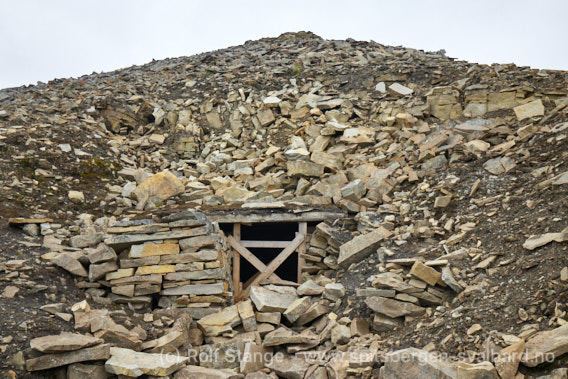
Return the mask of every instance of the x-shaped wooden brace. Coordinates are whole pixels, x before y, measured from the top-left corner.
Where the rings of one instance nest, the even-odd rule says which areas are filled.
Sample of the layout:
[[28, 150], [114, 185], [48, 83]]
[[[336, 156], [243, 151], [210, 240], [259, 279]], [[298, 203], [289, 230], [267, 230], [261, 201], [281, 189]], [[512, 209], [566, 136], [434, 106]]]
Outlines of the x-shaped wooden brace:
[[285, 249], [280, 252], [280, 254], [267, 265], [266, 265], [261, 261], [251, 252], [240, 243], [233, 236], [229, 236], [227, 240], [232, 247], [242, 256], [254, 266], [259, 272], [255, 279], [239, 295], [237, 301], [247, 296], [251, 287], [259, 284], [263, 280], [271, 276], [275, 271], [303, 242], [305, 238], [304, 234], [297, 233], [296, 236]]

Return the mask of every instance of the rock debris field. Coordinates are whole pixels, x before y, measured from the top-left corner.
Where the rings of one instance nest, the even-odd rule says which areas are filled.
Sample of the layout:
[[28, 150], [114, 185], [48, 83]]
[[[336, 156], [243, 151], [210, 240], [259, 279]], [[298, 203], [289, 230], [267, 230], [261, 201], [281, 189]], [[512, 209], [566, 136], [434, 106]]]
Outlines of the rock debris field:
[[[0, 374], [7, 378], [245, 378], [249, 379], [280, 378], [568, 378], [568, 73], [506, 64], [483, 65], [452, 59], [443, 54], [370, 42], [325, 40], [309, 32], [298, 32], [193, 56], [162, 60], [109, 72], [0, 91]], [[316, 213], [329, 216], [307, 224], [298, 253], [300, 280], [285, 280], [275, 274], [259, 275], [250, 288], [234, 288], [233, 230], [211, 216], [261, 214], [264, 220]]]

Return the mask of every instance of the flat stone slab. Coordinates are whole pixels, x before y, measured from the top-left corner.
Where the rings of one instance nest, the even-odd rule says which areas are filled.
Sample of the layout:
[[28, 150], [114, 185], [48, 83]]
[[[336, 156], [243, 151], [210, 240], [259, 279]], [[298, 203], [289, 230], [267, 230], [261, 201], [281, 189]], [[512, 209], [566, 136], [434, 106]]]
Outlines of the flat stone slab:
[[164, 278], [165, 280], [174, 281], [197, 280], [214, 279], [223, 279], [226, 273], [226, 271], [217, 267], [216, 269], [207, 269], [199, 271], [172, 272], [165, 275]]
[[169, 354], [167, 357], [161, 354], [155, 354], [136, 352], [130, 349], [116, 348], [110, 348], [111, 358], [105, 362], [105, 368], [108, 373], [119, 375], [123, 375], [131, 377], [138, 377], [143, 375], [162, 376], [166, 376], [171, 374], [183, 367], [188, 360], [188, 357], [183, 357]]
[[286, 344], [300, 344], [312, 342], [313, 338], [309, 338], [309, 337], [303, 334], [298, 333], [283, 327], [281, 327], [269, 333], [264, 337], [263, 346], [268, 347], [281, 345]]
[[501, 378], [514, 378], [518, 370], [519, 363], [522, 356], [525, 350], [525, 341], [521, 338], [519, 341], [499, 351], [498, 355], [494, 357], [494, 363], [495, 367]]
[[104, 344], [96, 346], [74, 351], [62, 353], [44, 355], [37, 358], [28, 359], [26, 362], [26, 369], [29, 371], [37, 371], [49, 369], [86, 361], [107, 360], [110, 356], [110, 344]]
[[[381, 289], [389, 289], [404, 293], [411, 294], [423, 291], [419, 288], [415, 287], [403, 281], [401, 277], [397, 274], [390, 272], [386, 272], [375, 275], [375, 278], [372, 283], [373, 287]], [[391, 297], [389, 296], [383, 296], [386, 297]]]
[[136, 245], [132, 246], [129, 254], [129, 258], [139, 258], [153, 256], [172, 255], [179, 254], [180, 250], [179, 244], [166, 242], [164, 243], [147, 243], [140, 245]]
[[174, 266], [176, 265], [153, 265], [149, 266], [144, 266], [138, 267], [135, 273], [135, 275], [140, 275], [161, 274], [165, 274], [175, 272], [176, 267]]
[[159, 293], [162, 295], [210, 295], [221, 294], [224, 292], [224, 288], [223, 283], [213, 283], [211, 284], [205, 284], [185, 285], [177, 287], [173, 287], [164, 289]]
[[393, 93], [393, 94], [405, 96], [410, 95], [414, 92], [413, 90], [407, 87], [395, 82], [388, 87], [389, 92]]
[[559, 242], [559, 243], [568, 241], [568, 227], [561, 232], [555, 233], [546, 233], [541, 235], [533, 236], [529, 238], [524, 242], [523, 247], [528, 250], [533, 250], [537, 248], [545, 245], [551, 242]]
[[215, 242], [212, 236], [208, 235], [201, 235], [198, 236], [187, 238], [180, 240], [179, 243], [181, 250], [188, 252], [194, 252], [204, 247], [209, 246], [213, 246]]
[[154, 223], [152, 224], [137, 225], [127, 226], [116, 226], [110, 227], [106, 229], [106, 233], [111, 234], [144, 234], [161, 232], [165, 232], [169, 231], [169, 225], [165, 224], [160, 224]]
[[338, 260], [338, 264], [343, 267], [347, 268], [350, 264], [358, 262], [365, 258], [377, 250], [381, 241], [393, 234], [391, 232], [382, 227], [380, 227], [373, 231], [356, 237], [340, 246], [340, 251]]
[[183, 344], [187, 339], [183, 331], [174, 329], [173, 330], [159, 338], [155, 340], [149, 341], [143, 344], [142, 346], [142, 350], [151, 349], [146, 352], [151, 353], [160, 353], [165, 354], [173, 352]]
[[381, 378], [395, 379], [424, 378], [452, 379], [457, 378], [457, 374], [455, 366], [449, 362], [443, 360], [439, 357], [426, 351], [414, 348], [408, 348], [387, 354], [385, 358], [385, 363], [381, 370]]
[[82, 248], [95, 246], [102, 242], [104, 238], [104, 233], [92, 233], [88, 234], [78, 235], [74, 236], [69, 239], [70, 246], [77, 248]]
[[312, 295], [310, 296], [317, 295], [315, 296], [320, 295], [324, 292], [324, 287], [317, 284], [312, 280], [308, 280], [301, 284], [297, 289], [297, 293], [299, 296]]
[[520, 121], [526, 118], [529, 118], [537, 116], [544, 116], [545, 108], [543, 104], [541, 99], [537, 99], [528, 103], [518, 106], [513, 109], [518, 120]]
[[166, 233], [142, 234], [120, 235], [111, 236], [104, 241], [109, 247], [114, 248], [117, 252], [132, 245], [140, 244], [146, 242], [174, 239], [183, 239], [207, 234], [209, 231], [209, 226], [204, 226], [185, 230], [168, 232]]
[[540, 332], [531, 337], [525, 344], [525, 353], [521, 361], [524, 366], [530, 367], [534, 367], [545, 362], [549, 362], [562, 355], [568, 352], [568, 324], [567, 324], [552, 330]]
[[162, 276], [159, 274], [151, 274], [149, 275], [132, 276], [126, 277], [122, 277], [118, 279], [112, 279], [109, 283], [113, 286], [119, 285], [138, 284], [162, 284]]
[[288, 161], [287, 166], [288, 176], [294, 176], [296, 175], [301, 176], [314, 176], [319, 177], [323, 174], [324, 170], [324, 166], [316, 163], [301, 161]]
[[189, 365], [175, 373], [174, 378], [175, 379], [234, 379], [243, 377], [228, 370], [228, 372], [220, 370], [198, 366]]
[[494, 175], [498, 175], [509, 171], [514, 168], [516, 164], [511, 158], [507, 157], [502, 157], [500, 158], [496, 158], [490, 159], [484, 163], [483, 168], [489, 172]]
[[184, 253], [173, 255], [161, 256], [159, 262], [162, 264], [185, 264], [195, 262], [213, 261], [219, 259], [219, 254], [216, 250], [210, 249], [204, 249], [193, 253]]
[[553, 185], [561, 185], [568, 184], [568, 172], [565, 172], [561, 174], [552, 179], [554, 179]]
[[501, 378], [498, 374], [495, 368], [491, 362], [485, 361], [478, 363], [473, 363], [459, 362], [457, 365], [457, 374], [460, 379], [499, 379]]
[[101, 263], [117, 259], [117, 256], [114, 250], [103, 244], [100, 244], [97, 248], [89, 250], [88, 257], [91, 264]]
[[283, 359], [274, 359], [265, 366], [276, 372], [279, 377], [289, 378], [294, 379], [299, 379], [303, 378], [310, 365], [310, 363], [304, 359], [295, 357], [283, 356]]
[[107, 379], [107, 374], [103, 365], [74, 363], [70, 365], [67, 369], [67, 379], [82, 379], [86, 378], [93, 379]]
[[169, 223], [183, 220], [184, 221], [188, 221], [194, 222], [195, 225], [203, 225], [208, 223], [207, 217], [203, 213], [192, 210], [188, 210], [169, 214], [165, 216], [160, 219], [161, 222], [167, 222]]
[[378, 313], [375, 313], [373, 320], [373, 329], [377, 332], [382, 332], [390, 330], [401, 327], [403, 323], [402, 319], [388, 317]]
[[104, 343], [102, 339], [75, 333], [63, 333], [58, 335], [52, 335], [35, 338], [30, 341], [30, 347], [43, 353], [56, 353], [72, 351]]
[[425, 313], [425, 308], [416, 305], [411, 303], [396, 300], [392, 299], [375, 296], [365, 299], [365, 302], [369, 308], [376, 312], [387, 316], [393, 318], [409, 315], [410, 316], [417, 316], [421, 315]]

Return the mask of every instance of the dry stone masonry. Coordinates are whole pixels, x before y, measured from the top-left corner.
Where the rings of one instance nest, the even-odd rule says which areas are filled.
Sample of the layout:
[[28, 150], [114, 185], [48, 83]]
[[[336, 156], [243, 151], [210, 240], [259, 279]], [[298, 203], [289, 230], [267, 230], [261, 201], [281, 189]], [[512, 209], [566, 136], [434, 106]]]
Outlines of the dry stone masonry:
[[[169, 215], [156, 222], [148, 219], [113, 222], [106, 230], [104, 242], [102, 233], [80, 235], [70, 238], [70, 246], [81, 247], [85, 249], [74, 251], [74, 254], [60, 253], [53, 259], [53, 263], [89, 281], [83, 285], [90, 288], [108, 288], [107, 301], [116, 304], [126, 304], [137, 309], [152, 308], [156, 303], [160, 308], [182, 307], [206, 308], [212, 305], [220, 306], [232, 302], [232, 293], [230, 289], [228, 251], [225, 241], [217, 225], [212, 225], [202, 213], [188, 211]], [[88, 270], [81, 264], [81, 260], [89, 262]]]

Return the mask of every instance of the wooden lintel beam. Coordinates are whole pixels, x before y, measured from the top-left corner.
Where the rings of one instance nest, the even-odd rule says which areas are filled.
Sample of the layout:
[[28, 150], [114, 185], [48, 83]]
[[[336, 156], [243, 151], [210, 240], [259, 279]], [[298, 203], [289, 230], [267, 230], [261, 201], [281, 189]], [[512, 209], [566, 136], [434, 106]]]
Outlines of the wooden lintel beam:
[[287, 222], [318, 222], [330, 219], [347, 218], [347, 211], [338, 209], [331, 211], [312, 211], [297, 213], [282, 212], [266, 213], [208, 213], [206, 214], [210, 221], [221, 223], [253, 223], [266, 222], [270, 223]]
[[287, 247], [290, 243], [292, 241], [265, 241], [245, 240], [241, 240], [240, 243], [243, 246], [249, 248], [283, 248]]

